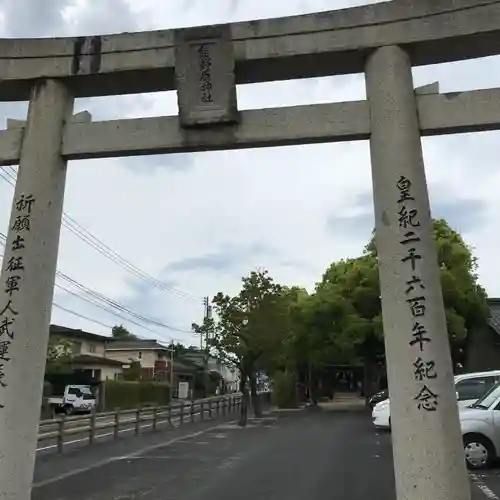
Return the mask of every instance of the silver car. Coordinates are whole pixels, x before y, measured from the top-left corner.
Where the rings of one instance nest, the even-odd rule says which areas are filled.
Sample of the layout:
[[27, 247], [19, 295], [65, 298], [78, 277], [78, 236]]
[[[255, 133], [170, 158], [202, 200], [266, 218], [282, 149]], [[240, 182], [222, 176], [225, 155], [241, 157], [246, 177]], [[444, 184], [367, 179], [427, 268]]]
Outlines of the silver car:
[[499, 382], [486, 393], [478, 400], [468, 408], [460, 409], [459, 415], [464, 445], [465, 457], [467, 465], [470, 469], [479, 469], [489, 467], [500, 455], [500, 384]]

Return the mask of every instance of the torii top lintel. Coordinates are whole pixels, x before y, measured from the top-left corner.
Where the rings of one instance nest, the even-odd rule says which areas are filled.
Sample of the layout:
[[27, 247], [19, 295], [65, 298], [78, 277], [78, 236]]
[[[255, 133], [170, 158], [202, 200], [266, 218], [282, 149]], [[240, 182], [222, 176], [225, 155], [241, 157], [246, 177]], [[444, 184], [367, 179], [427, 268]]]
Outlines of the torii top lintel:
[[[394, 0], [388, 2], [352, 8], [289, 17], [234, 23], [227, 25], [233, 45], [236, 83], [248, 83], [324, 76], [363, 72], [366, 52], [381, 46], [396, 44], [404, 46], [410, 54], [414, 65], [424, 65], [500, 54], [500, 0]], [[76, 97], [113, 95], [171, 90], [175, 89], [175, 37], [177, 30], [156, 31], [71, 38], [15, 39], [0, 39], [0, 101], [28, 100], [32, 80], [39, 78], [65, 78], [72, 87]]]

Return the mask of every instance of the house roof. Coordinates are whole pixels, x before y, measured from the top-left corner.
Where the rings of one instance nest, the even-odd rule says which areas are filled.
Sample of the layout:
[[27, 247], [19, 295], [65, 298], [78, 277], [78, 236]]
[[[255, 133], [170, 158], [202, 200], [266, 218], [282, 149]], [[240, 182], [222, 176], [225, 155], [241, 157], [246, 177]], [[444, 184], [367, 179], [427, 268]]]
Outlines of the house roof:
[[197, 369], [193, 366], [189, 366], [183, 363], [178, 361], [174, 361], [173, 366], [173, 370], [175, 374], [193, 374], [196, 370]]
[[[179, 355], [181, 359], [200, 366], [204, 366], [206, 359], [206, 355], [205, 351], [191, 349], [184, 352]], [[209, 355], [208, 358], [209, 361], [214, 361], [219, 362], [219, 359], [213, 356]]]
[[138, 339], [130, 340], [119, 340], [107, 339], [109, 340], [106, 346], [107, 351], [121, 350], [119, 351], [128, 350], [135, 350], [133, 351], [144, 350], [168, 351], [168, 348], [162, 345], [155, 340], [142, 340]]
[[89, 340], [99, 342], [106, 342], [110, 340], [110, 337], [105, 336], [92, 333], [84, 331], [80, 329], [74, 329], [58, 325], [50, 325], [50, 330], [49, 328], [50, 335], [62, 335], [79, 339], [85, 340]]
[[490, 308], [490, 314], [489, 323], [495, 332], [500, 335], [500, 298], [488, 298], [487, 302]]
[[79, 355], [72, 358], [71, 363], [81, 365], [96, 365], [118, 367], [122, 367], [124, 363], [111, 359], [97, 356], [89, 355]]

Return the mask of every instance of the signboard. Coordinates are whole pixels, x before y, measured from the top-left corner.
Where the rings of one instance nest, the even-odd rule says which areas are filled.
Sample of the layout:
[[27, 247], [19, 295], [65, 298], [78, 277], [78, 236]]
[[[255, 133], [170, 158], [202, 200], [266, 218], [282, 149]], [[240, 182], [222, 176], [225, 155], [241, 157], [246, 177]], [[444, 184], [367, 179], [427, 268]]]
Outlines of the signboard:
[[178, 385], [178, 399], [186, 399], [188, 398], [189, 390], [189, 383], [187, 382], [179, 382]]
[[175, 50], [176, 60], [175, 66], [180, 123], [182, 127], [197, 127], [218, 124], [227, 124], [237, 122], [238, 116], [234, 70], [234, 59], [229, 26], [207, 26], [196, 28], [189, 28], [176, 30], [175, 37], [176, 46]]

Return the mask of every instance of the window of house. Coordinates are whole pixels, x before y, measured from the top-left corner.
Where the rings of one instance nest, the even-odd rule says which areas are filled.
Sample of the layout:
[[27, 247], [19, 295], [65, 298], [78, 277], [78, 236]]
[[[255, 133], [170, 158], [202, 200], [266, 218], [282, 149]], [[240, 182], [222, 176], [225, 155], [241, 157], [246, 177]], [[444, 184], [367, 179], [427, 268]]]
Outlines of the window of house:
[[496, 381], [495, 377], [491, 376], [489, 377], [484, 377], [467, 380], [462, 380], [456, 384], [456, 390], [458, 394], [458, 401], [469, 400], [477, 400], [484, 394], [494, 385]]
[[158, 360], [160, 360], [164, 359], [164, 357], [163, 353], [159, 352], [158, 355]]
[[95, 353], [96, 351], [96, 346], [94, 344], [90, 344], [89, 347], [89, 352], [91, 353]]

